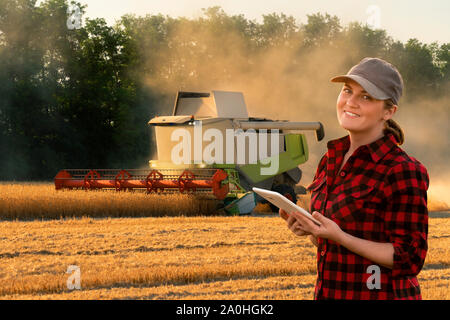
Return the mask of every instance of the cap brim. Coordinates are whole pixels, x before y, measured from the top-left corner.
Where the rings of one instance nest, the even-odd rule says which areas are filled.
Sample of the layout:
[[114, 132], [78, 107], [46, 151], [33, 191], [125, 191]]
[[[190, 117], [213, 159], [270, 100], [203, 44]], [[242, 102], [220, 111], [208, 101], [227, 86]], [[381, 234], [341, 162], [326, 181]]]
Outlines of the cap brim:
[[373, 83], [362, 77], [357, 75], [342, 75], [333, 78], [329, 81], [334, 82], [347, 82], [348, 80], [352, 80], [356, 82], [368, 93], [374, 98], [380, 100], [385, 100], [391, 98], [375, 85]]

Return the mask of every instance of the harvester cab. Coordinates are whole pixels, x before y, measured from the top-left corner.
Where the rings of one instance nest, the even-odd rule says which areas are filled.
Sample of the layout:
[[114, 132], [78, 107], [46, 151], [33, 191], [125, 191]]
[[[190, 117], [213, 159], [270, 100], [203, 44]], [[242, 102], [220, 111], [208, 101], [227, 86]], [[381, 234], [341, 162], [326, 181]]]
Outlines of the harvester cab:
[[258, 202], [266, 201], [251, 191], [253, 186], [279, 192], [295, 202], [297, 193], [305, 193], [305, 189], [298, 185], [301, 179], [302, 171], [298, 166], [308, 161], [308, 146], [305, 135], [299, 131], [314, 130], [318, 141], [324, 138], [324, 130], [321, 122], [295, 122], [249, 117], [243, 94], [239, 92], [216, 91], [206, 92], [181, 92], [177, 93], [171, 116], [156, 116], [147, 123], [155, 129], [157, 153], [157, 158], [149, 161], [149, 170], [61, 170], [55, 178], [56, 189], [65, 188], [82, 188], [86, 189], [111, 188], [118, 190], [142, 188], [150, 192], [177, 192], [209, 197], [218, 200], [222, 203], [222, 210], [229, 214], [250, 214]]

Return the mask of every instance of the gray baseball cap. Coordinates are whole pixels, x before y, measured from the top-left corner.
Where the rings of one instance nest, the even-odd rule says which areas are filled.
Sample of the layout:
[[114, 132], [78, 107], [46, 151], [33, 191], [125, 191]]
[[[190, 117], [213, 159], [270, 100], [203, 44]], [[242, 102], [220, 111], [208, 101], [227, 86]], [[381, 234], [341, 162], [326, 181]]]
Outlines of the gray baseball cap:
[[402, 94], [403, 88], [403, 80], [398, 70], [393, 65], [388, 62], [378, 58], [374, 58], [366, 57], [360, 61], [357, 65], [353, 66], [346, 75], [337, 76], [331, 79], [332, 82], [345, 82], [349, 79], [353, 80], [363, 87], [373, 98], [380, 100], [392, 99], [395, 105], [398, 105], [398, 102]]

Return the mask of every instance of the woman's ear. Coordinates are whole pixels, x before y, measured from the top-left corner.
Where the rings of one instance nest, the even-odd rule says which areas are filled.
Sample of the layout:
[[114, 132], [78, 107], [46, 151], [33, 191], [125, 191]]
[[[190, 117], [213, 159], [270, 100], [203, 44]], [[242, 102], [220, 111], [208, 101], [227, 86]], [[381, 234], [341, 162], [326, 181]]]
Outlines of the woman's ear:
[[392, 118], [393, 116], [396, 112], [398, 108], [398, 106], [396, 105], [392, 105], [389, 109], [385, 109], [383, 119], [386, 121]]

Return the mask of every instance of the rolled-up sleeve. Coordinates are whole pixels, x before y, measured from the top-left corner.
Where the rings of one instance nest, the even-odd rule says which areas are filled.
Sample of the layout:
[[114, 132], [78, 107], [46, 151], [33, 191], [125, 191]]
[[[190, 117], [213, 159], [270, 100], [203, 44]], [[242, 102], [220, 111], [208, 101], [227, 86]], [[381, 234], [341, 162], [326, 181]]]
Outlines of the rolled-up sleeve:
[[428, 227], [427, 192], [429, 184], [429, 179], [427, 171], [425, 167], [419, 163], [411, 162], [404, 162], [393, 167], [387, 175], [385, 180], [384, 191], [387, 203], [385, 215], [386, 229], [389, 240], [394, 245], [394, 263], [392, 271], [392, 277], [407, 276], [416, 276], [422, 268], [424, 263], [428, 247], [427, 243]]

